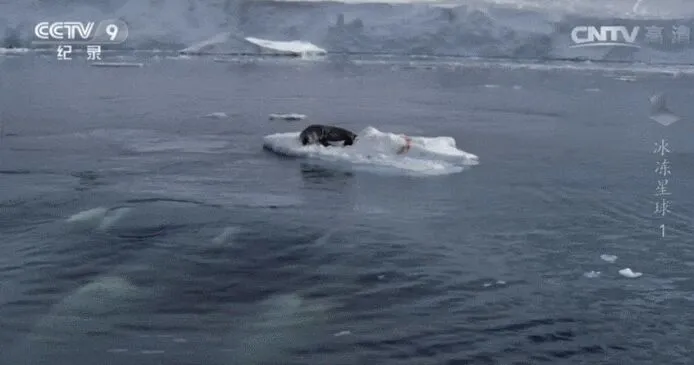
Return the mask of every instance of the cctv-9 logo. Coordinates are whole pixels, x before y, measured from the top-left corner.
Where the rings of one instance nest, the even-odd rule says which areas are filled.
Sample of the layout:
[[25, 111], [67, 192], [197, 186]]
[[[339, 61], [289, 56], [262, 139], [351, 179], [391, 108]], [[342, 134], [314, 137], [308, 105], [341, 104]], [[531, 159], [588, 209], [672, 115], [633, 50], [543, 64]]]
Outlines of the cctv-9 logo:
[[116, 44], [123, 43], [127, 39], [129, 31], [126, 23], [117, 19], [112, 20], [107, 20], [100, 22], [91, 41], [92, 43], [107, 44]]

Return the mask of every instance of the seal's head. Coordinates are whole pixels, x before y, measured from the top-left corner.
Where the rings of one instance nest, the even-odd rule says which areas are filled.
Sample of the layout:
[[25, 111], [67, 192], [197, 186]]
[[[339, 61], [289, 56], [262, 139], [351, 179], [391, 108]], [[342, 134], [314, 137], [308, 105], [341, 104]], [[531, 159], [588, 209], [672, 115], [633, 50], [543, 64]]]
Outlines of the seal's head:
[[349, 137], [344, 140], [344, 146], [349, 146], [353, 145], [356, 140], [357, 136], [356, 134], [352, 133], [350, 133]]

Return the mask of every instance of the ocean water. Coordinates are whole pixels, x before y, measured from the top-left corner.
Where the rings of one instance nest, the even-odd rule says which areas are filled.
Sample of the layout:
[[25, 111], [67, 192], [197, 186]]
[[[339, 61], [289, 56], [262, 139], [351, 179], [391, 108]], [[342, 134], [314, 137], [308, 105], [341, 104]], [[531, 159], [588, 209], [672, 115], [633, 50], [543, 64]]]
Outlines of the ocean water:
[[[604, 64], [493, 62], [445, 59], [424, 61], [332, 59], [326, 61], [249, 59], [221, 63], [209, 58], [141, 57], [142, 68], [95, 68], [80, 60], [66, 61], [29, 54], [0, 61], [0, 100], [3, 135], [0, 146], [0, 364], [489, 364], [687, 364], [690, 360], [693, 299], [694, 130], [690, 71]], [[297, 131], [310, 123], [335, 124], [358, 132], [369, 125], [384, 131], [419, 136], [450, 136], [461, 150], [478, 155], [480, 163], [458, 172], [435, 176], [414, 176], [325, 167], [308, 158], [288, 159], [261, 149], [264, 135]], [[671, 109], [683, 119], [665, 128], [649, 118], [649, 96], [665, 91]], [[671, 209], [665, 216], [655, 214], [657, 181], [667, 179]], [[306, 113], [304, 121], [268, 120], [271, 113]], [[657, 162], [668, 159], [672, 174], [658, 176]], [[654, 152], [663, 141], [669, 148], [664, 157]], [[643, 274], [635, 278], [619, 274], [624, 268]]]

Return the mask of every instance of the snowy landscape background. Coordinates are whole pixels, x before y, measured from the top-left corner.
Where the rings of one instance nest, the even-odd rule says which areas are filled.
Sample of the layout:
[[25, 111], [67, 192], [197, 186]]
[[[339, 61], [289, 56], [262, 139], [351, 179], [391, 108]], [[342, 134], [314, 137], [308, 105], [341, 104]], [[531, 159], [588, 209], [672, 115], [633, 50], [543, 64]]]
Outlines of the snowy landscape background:
[[129, 26], [129, 37], [124, 47], [129, 49], [178, 51], [183, 50], [212, 54], [251, 53], [256, 52], [242, 38], [251, 37], [280, 41], [298, 40], [312, 43], [332, 53], [454, 56], [533, 59], [588, 59], [592, 60], [655, 63], [690, 63], [693, 58], [691, 47], [667, 48], [616, 49], [608, 47], [570, 49], [569, 31], [575, 25], [660, 25], [668, 29], [672, 24], [692, 25], [694, 2], [679, 0], [657, 1], [538, 1], [392, 1], [388, 3], [369, 1], [357, 2], [301, 1], [196, 0], [167, 1], [157, 0], [113, 0], [91, 1], [78, 0], [44, 1], [0, 1], [0, 32], [3, 48], [29, 48], [34, 25], [40, 21], [60, 20], [97, 21], [116, 18], [123, 19]]

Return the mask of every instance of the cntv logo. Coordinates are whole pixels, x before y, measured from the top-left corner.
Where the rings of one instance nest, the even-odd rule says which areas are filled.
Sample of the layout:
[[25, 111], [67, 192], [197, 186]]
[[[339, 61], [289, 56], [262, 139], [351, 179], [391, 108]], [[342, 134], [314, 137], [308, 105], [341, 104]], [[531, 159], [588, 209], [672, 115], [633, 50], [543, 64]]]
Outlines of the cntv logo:
[[625, 26], [577, 26], [572, 29], [571, 34], [571, 38], [574, 44], [570, 48], [583, 47], [606, 46], [617, 46], [639, 48], [641, 47], [635, 43], [640, 30], [640, 26], [634, 26], [631, 30]]

